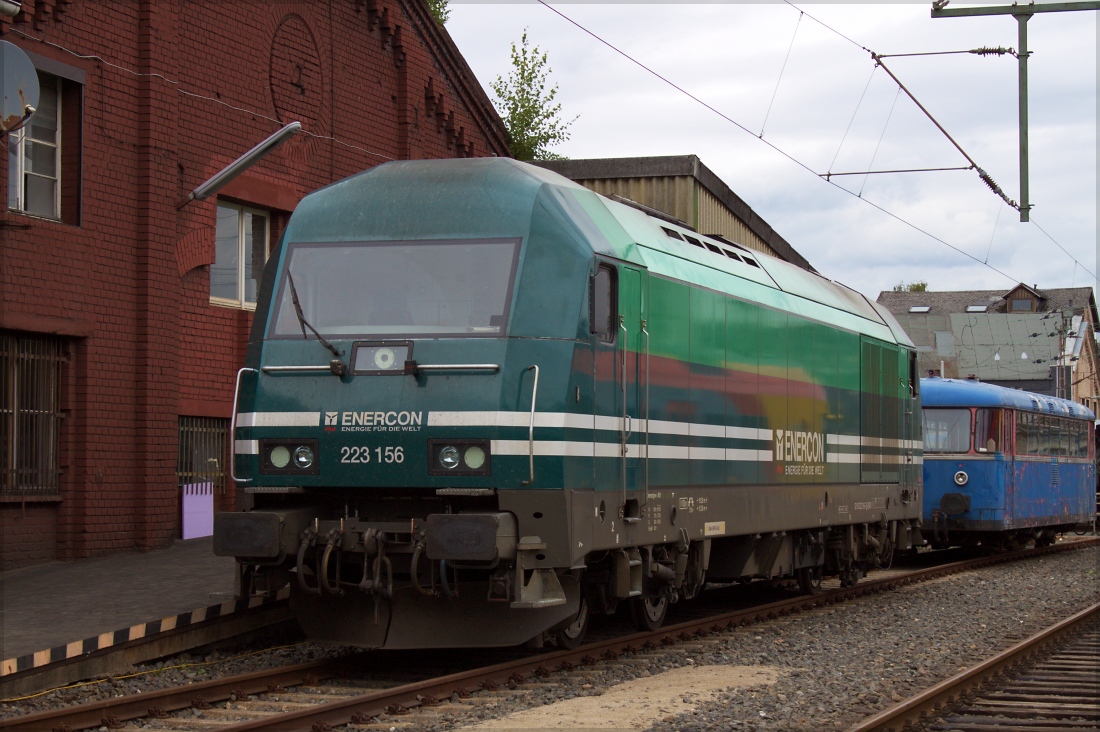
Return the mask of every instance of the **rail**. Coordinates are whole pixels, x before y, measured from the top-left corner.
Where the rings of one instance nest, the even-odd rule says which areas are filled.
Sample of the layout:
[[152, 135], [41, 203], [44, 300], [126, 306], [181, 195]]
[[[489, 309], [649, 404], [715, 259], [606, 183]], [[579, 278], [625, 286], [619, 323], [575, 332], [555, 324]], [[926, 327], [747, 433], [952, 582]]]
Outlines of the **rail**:
[[1044, 649], [1073, 631], [1100, 616], [1100, 603], [1097, 603], [1015, 645], [1008, 649], [960, 673], [933, 686], [921, 693], [868, 718], [849, 728], [846, 732], [876, 732], [890, 730], [910, 729], [917, 721], [927, 718], [942, 707], [956, 701], [975, 688], [980, 686], [1026, 658]]
[[[639, 653], [650, 647], [668, 645], [884, 591], [981, 567], [1082, 548], [1100, 543], [1100, 538], [1084, 540], [943, 565], [810, 596], [805, 595], [760, 606], [679, 623], [651, 632], [644, 632], [586, 644], [572, 650], [561, 650], [384, 689], [282, 714], [274, 714], [220, 728], [225, 732], [313, 730], [350, 723], [366, 723], [393, 708], [409, 709], [471, 689], [487, 688], [543, 676], [551, 670], [594, 665], [603, 659], [614, 660], [624, 653]], [[276, 687], [311, 683], [362, 668], [358, 654], [336, 662], [316, 662], [108, 699], [90, 703], [0, 720], [0, 732], [39, 732], [44, 729], [69, 727], [74, 730], [146, 716], [152, 710], [163, 713], [192, 706], [196, 708], [242, 695], [262, 693]]]

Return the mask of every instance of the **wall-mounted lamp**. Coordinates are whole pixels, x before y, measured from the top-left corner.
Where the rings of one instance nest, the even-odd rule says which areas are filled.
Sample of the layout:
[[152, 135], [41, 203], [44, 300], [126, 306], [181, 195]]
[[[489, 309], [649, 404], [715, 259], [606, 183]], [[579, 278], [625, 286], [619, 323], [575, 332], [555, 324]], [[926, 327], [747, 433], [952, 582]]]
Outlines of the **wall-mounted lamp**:
[[0, 15], [4, 15], [9, 17], [13, 17], [17, 15], [22, 11], [21, 2], [18, 0], [0, 0]]
[[301, 130], [302, 126], [300, 122], [295, 121], [286, 125], [224, 168], [194, 190], [185, 198], [177, 204], [177, 210], [193, 200], [203, 200], [215, 193], [280, 145]]

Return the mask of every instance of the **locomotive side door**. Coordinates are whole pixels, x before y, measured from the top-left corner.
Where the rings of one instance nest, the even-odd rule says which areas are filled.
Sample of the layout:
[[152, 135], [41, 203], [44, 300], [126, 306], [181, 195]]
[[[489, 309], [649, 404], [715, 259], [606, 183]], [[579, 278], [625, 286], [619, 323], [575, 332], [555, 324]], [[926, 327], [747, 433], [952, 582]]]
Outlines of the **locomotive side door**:
[[594, 353], [594, 484], [612, 516], [621, 516], [629, 522], [639, 519], [645, 500], [646, 476], [644, 453], [647, 442], [646, 397], [648, 338], [644, 330], [645, 310], [648, 299], [648, 274], [643, 268], [607, 261], [598, 261], [590, 285], [590, 328]]
[[620, 432], [623, 494], [621, 508], [624, 519], [628, 522], [640, 520], [645, 503], [648, 486], [647, 456], [648, 440], [648, 413], [649, 338], [647, 324], [648, 288], [648, 271], [640, 267], [623, 265], [620, 270], [619, 308], [619, 335], [622, 340], [619, 350], [621, 375], [620, 386], [624, 408]]

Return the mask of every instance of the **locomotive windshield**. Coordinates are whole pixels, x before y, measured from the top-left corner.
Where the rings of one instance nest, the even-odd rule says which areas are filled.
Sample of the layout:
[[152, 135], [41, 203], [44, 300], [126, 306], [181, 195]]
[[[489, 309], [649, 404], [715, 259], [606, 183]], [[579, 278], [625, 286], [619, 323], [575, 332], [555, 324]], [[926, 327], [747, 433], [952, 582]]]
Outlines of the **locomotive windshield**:
[[[504, 333], [514, 280], [519, 247], [519, 240], [464, 240], [458, 241], [290, 243], [285, 266], [290, 271], [305, 319], [325, 336], [498, 336]], [[291, 291], [285, 273], [280, 279], [276, 296], [277, 311], [267, 337], [301, 337], [302, 329], [294, 309]]]

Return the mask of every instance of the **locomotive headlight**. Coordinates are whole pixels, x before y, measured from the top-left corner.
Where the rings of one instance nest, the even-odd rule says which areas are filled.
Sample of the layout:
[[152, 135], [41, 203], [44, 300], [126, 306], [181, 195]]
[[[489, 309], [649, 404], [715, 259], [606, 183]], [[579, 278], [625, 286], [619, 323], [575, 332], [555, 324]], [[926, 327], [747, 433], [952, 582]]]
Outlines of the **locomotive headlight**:
[[278, 469], [283, 469], [289, 464], [291, 456], [288, 447], [281, 445], [277, 445], [270, 451], [269, 458], [272, 466]]
[[491, 441], [486, 439], [452, 438], [428, 440], [428, 474], [435, 476], [491, 476]]
[[300, 446], [294, 450], [294, 460], [295, 466], [301, 469], [308, 469], [313, 465], [314, 459], [314, 452], [309, 446]]
[[969, 478], [967, 472], [960, 470], [954, 474], [954, 482], [959, 486], [965, 486], [968, 482]]
[[316, 458], [318, 447], [318, 441], [313, 439], [277, 438], [275, 439], [259, 439], [260, 473], [264, 475], [317, 475], [319, 466]]
[[459, 452], [457, 448], [453, 446], [446, 446], [440, 450], [438, 459], [441, 466], [449, 470], [456, 468], [459, 464]]
[[466, 449], [463, 458], [466, 468], [473, 470], [478, 470], [485, 464], [485, 452], [480, 446], [472, 445]]

